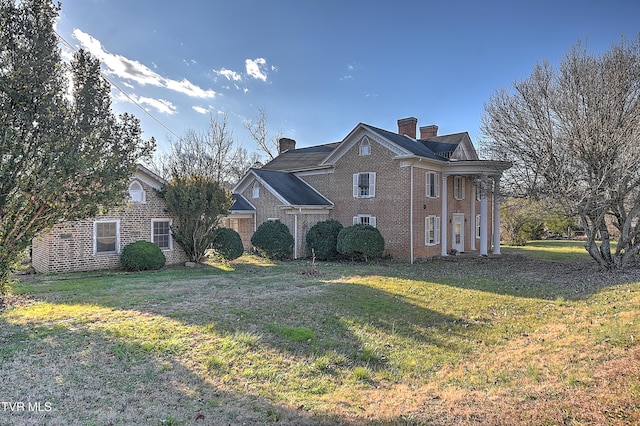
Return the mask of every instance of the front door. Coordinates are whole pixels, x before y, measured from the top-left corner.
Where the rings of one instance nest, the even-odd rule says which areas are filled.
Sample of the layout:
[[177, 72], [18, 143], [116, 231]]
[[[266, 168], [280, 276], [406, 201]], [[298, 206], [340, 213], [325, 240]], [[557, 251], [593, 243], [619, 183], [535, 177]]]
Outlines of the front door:
[[452, 239], [452, 249], [460, 252], [464, 252], [464, 223], [465, 219], [464, 214], [456, 213], [452, 215], [452, 233], [453, 231]]

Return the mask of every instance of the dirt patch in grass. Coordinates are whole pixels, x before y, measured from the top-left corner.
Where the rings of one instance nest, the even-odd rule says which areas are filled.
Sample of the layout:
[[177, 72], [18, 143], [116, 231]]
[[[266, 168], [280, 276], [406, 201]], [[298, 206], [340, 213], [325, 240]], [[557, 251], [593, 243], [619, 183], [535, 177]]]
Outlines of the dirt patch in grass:
[[15, 307], [22, 307], [27, 306], [36, 302], [32, 296], [21, 294], [8, 294], [6, 295], [0, 295], [0, 313], [5, 310]]

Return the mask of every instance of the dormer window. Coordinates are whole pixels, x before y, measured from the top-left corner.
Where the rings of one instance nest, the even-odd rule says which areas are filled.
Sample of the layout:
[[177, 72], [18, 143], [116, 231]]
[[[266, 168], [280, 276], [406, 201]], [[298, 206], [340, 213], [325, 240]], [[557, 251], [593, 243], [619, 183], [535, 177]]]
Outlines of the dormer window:
[[359, 148], [359, 155], [363, 156], [368, 155], [370, 155], [371, 151], [371, 145], [368, 139], [369, 138], [364, 137], [360, 143]]
[[146, 202], [146, 194], [141, 184], [137, 181], [133, 181], [130, 185], [128, 191], [132, 202], [137, 203], [142, 203]]
[[260, 187], [258, 182], [256, 181], [255, 181], [252, 188], [252, 198], [259, 198], [260, 194]]

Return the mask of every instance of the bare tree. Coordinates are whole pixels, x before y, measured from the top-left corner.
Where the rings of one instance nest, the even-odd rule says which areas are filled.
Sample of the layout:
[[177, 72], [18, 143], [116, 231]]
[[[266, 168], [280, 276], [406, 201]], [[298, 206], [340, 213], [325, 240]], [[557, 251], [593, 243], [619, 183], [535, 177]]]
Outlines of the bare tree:
[[[572, 47], [556, 70], [547, 63], [536, 66], [528, 79], [513, 83], [513, 91], [502, 90], [493, 95], [485, 108], [482, 127], [486, 151], [495, 159], [511, 161], [514, 165], [505, 175], [505, 186], [512, 194], [548, 198], [562, 205], [568, 215], [578, 215], [587, 234], [586, 249], [603, 269], [613, 269], [625, 266], [640, 250], [640, 38], [629, 44], [624, 38], [599, 57], [590, 55], [579, 41]], [[619, 234], [616, 249], [612, 252], [610, 229], [612, 225]]]
[[258, 109], [259, 115], [256, 121], [249, 120], [245, 120], [244, 125], [254, 141], [257, 143], [258, 150], [264, 152], [267, 157], [267, 161], [274, 159], [278, 154], [278, 141], [282, 136], [282, 132], [280, 131], [274, 136], [270, 138], [267, 127], [267, 113], [265, 109], [260, 108]]
[[224, 186], [234, 185], [258, 159], [257, 154], [249, 154], [245, 148], [236, 144], [233, 137], [233, 133], [228, 127], [226, 114], [219, 116], [211, 115], [208, 129], [204, 131], [188, 130], [182, 138], [172, 145], [171, 151], [162, 156], [157, 167], [159, 173], [166, 178], [171, 178], [175, 176], [197, 176], [204, 177], [217, 182]]

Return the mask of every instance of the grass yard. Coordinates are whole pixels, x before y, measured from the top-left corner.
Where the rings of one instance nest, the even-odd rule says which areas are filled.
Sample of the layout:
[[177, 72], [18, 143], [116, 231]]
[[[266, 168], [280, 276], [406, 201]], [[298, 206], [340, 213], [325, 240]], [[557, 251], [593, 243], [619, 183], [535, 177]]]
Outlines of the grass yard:
[[192, 269], [182, 268], [136, 274], [118, 273], [28, 277], [13, 290], [24, 297], [21, 302], [0, 312], [0, 425], [90, 425], [343, 424], [516, 425], [527, 424], [626, 425], [640, 422], [640, 269], [614, 273], [599, 272], [584, 252], [575, 251], [576, 243], [561, 241], [504, 248], [502, 257], [458, 257], [416, 265], [323, 263], [314, 271], [306, 261], [273, 263], [247, 255], [229, 264]]

